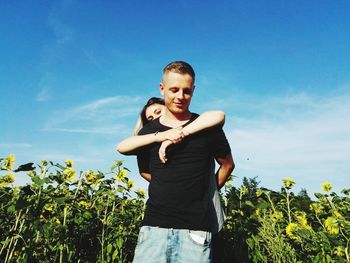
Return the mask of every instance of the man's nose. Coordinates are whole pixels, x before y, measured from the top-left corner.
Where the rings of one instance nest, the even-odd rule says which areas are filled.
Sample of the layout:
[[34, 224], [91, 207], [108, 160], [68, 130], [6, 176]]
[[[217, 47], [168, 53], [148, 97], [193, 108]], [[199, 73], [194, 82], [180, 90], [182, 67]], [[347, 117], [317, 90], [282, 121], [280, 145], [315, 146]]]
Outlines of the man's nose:
[[184, 93], [181, 89], [180, 91], [179, 89], [178, 96], [177, 95], [178, 99], [182, 99], [180, 100], [184, 99]]

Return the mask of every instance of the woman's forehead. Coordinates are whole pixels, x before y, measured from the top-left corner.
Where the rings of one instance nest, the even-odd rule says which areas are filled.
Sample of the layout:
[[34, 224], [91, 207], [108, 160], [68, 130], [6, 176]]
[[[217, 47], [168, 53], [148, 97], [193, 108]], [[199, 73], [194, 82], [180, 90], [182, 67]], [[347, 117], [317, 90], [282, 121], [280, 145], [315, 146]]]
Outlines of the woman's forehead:
[[164, 105], [158, 104], [153, 104], [149, 106], [148, 106], [145, 113], [146, 113], [146, 116], [151, 115], [149, 114], [155, 113], [153, 112], [164, 107]]

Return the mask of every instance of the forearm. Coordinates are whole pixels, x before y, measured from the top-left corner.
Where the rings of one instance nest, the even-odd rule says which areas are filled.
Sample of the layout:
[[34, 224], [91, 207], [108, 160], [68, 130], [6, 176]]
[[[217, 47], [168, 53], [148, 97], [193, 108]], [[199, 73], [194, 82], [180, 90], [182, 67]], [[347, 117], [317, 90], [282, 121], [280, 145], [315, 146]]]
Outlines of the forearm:
[[225, 113], [222, 111], [207, 111], [199, 116], [196, 120], [191, 123], [183, 128], [184, 133], [187, 134], [192, 134], [202, 130], [216, 126], [224, 123], [225, 119]]
[[228, 179], [230, 175], [234, 169], [235, 165], [233, 161], [231, 153], [224, 158], [219, 160], [218, 160], [220, 167], [216, 174], [217, 175], [217, 179], [218, 189], [221, 189], [224, 185]]
[[143, 178], [149, 182], [151, 181], [151, 174], [143, 172], [140, 173], [140, 174]]
[[128, 155], [126, 154], [131, 154], [136, 150], [141, 147], [157, 142], [157, 138], [155, 134], [153, 133], [151, 134], [135, 136], [130, 137], [124, 140], [117, 145], [117, 146], [116, 150], [122, 154]]
[[[179, 130], [178, 129], [174, 129], [180, 131], [181, 131], [182, 135], [185, 137], [189, 135], [200, 131], [209, 128], [219, 125], [223, 124], [225, 120], [225, 113], [222, 111], [208, 111], [199, 116], [198, 118], [186, 126], [182, 128], [181, 126]], [[167, 160], [166, 155], [166, 151], [167, 147], [174, 143], [173, 139], [170, 144], [169, 141], [165, 140], [166, 141], [163, 141], [161, 146], [159, 150], [159, 155], [160, 159], [164, 164]], [[179, 139], [177, 143], [178, 143], [182, 140], [182, 136], [180, 141]]]
[[173, 144], [174, 143], [179, 143], [184, 137], [184, 135], [181, 129], [172, 129], [161, 132], [157, 132], [150, 134], [133, 136], [126, 139], [117, 145], [117, 151], [123, 154], [128, 155], [133, 154], [137, 149], [150, 144], [158, 142], [162, 142], [166, 140], [171, 140]]

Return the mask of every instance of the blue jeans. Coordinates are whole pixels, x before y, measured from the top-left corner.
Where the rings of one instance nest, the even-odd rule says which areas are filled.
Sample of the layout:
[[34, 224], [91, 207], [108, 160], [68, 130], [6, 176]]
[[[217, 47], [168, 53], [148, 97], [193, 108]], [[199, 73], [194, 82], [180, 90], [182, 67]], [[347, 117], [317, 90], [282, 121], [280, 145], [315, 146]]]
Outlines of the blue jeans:
[[183, 229], [172, 229], [147, 226], [141, 227], [135, 252], [133, 263], [208, 263], [212, 262], [211, 247], [211, 233], [203, 231], [195, 231]]

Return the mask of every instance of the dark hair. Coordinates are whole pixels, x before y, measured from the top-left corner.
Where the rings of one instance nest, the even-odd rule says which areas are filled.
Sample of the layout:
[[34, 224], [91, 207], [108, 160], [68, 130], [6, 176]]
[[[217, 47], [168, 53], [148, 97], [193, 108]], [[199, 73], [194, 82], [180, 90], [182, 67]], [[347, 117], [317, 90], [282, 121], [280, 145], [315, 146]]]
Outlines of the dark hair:
[[163, 70], [163, 75], [167, 72], [171, 72], [183, 74], [188, 74], [192, 77], [193, 81], [194, 84], [195, 80], [195, 73], [191, 65], [186, 62], [182, 61], [176, 61], [169, 63]]
[[156, 97], [153, 97], [149, 99], [143, 108], [140, 115], [142, 123], [143, 126], [149, 122], [149, 121], [146, 117], [146, 111], [148, 107], [154, 104], [158, 104], [165, 105], [164, 99]]

